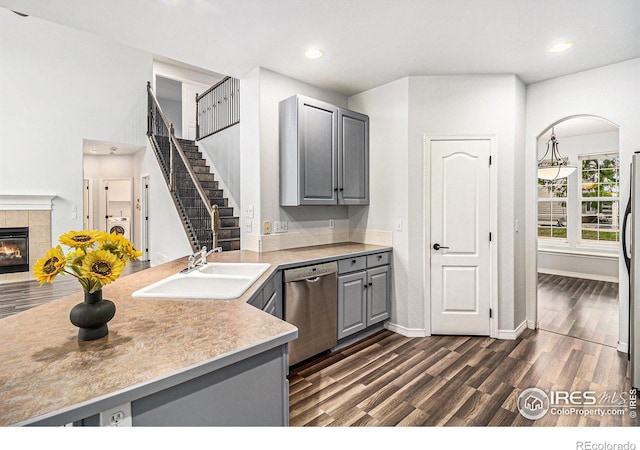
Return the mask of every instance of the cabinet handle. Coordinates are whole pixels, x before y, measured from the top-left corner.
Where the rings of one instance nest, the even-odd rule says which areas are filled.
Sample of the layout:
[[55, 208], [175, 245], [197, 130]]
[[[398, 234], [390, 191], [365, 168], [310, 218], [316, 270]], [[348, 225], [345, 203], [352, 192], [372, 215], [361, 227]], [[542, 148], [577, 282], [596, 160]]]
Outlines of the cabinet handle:
[[339, 191], [342, 192], [344, 191], [344, 188], [340, 188]]
[[370, 282], [369, 281], [368, 286], [372, 286], [372, 282]]
[[367, 290], [368, 286], [365, 282], [364, 287], [365, 290], [366, 288]]
[[381, 260], [383, 256], [382, 255], [378, 255], [378, 260]]

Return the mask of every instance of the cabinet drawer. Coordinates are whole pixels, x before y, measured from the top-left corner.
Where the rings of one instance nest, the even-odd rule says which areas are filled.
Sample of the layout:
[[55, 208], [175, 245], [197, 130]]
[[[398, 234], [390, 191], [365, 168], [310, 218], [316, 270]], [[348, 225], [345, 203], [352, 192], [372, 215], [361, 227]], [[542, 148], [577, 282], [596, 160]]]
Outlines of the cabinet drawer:
[[342, 274], [361, 270], [365, 270], [367, 266], [367, 258], [368, 257], [364, 256], [340, 260], [338, 262], [338, 273]]
[[384, 253], [380, 253], [367, 256], [367, 268], [371, 268], [384, 265], [388, 265], [390, 262], [390, 252], [386, 252]]

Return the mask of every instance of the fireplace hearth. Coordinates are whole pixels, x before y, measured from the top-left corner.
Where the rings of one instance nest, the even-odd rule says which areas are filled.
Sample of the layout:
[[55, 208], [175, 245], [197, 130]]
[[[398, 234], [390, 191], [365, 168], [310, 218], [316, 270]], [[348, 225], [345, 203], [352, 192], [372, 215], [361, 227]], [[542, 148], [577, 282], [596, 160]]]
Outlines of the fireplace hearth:
[[29, 231], [28, 227], [14, 227], [12, 228], [0, 228], [0, 274], [23, 272], [29, 272]]

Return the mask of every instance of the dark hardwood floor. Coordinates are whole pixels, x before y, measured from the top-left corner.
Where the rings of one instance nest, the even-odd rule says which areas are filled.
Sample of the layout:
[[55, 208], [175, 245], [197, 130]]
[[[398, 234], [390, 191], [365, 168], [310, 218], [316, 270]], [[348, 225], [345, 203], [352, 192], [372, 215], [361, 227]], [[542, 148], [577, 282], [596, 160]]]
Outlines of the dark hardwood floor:
[[[498, 340], [485, 337], [451, 336], [434, 336], [423, 338], [408, 338], [386, 330], [333, 354], [325, 355], [292, 370], [290, 374], [290, 422], [292, 426], [628, 426], [639, 426], [638, 418], [631, 419], [628, 409], [624, 415], [548, 415], [536, 421], [526, 419], [517, 411], [517, 398], [524, 389], [535, 387], [545, 390], [590, 390], [600, 394], [624, 393], [629, 389], [627, 356], [616, 351], [611, 339], [618, 334], [610, 329], [612, 320], [617, 325], [617, 305], [614, 320], [601, 310], [600, 306], [617, 302], [617, 286], [613, 283], [576, 284], [575, 279], [557, 279], [541, 276], [542, 305], [546, 300], [551, 303], [546, 316], [541, 315], [541, 323], [555, 330], [526, 330], [517, 340]], [[0, 284], [0, 318], [82, 290], [76, 280], [69, 277], [41, 286], [34, 281]], [[125, 267], [127, 274], [148, 268], [148, 263], [134, 262]], [[602, 335], [586, 334], [589, 329], [599, 331]], [[572, 319], [560, 319], [566, 313], [576, 316]], [[579, 304], [589, 306], [584, 311], [577, 308]]]
[[545, 274], [538, 274], [538, 313], [539, 327], [544, 330], [591, 341], [617, 348], [619, 329], [619, 310], [618, 283], [599, 281]]
[[541, 330], [527, 329], [517, 340], [499, 340], [483, 337], [449, 336], [434, 336], [423, 338], [407, 338], [389, 331], [383, 331], [361, 342], [334, 354], [323, 356], [298, 368], [292, 368], [290, 375], [290, 425], [298, 426], [638, 426], [638, 420], [630, 417], [628, 409], [623, 416], [609, 415], [602, 416], [573, 414], [563, 415], [548, 414], [536, 421], [524, 418], [517, 410], [517, 398], [524, 389], [535, 387], [545, 390], [593, 390], [597, 395], [628, 392], [629, 386], [627, 356], [608, 346]]
[[[41, 286], [35, 279], [33, 280], [0, 284], [0, 319], [65, 296], [82, 291], [81, 287], [77, 280], [71, 276], [58, 276], [52, 284], [46, 283]], [[124, 267], [121, 277], [133, 273], [143, 270], [149, 267], [149, 262], [137, 261], [132, 261]]]

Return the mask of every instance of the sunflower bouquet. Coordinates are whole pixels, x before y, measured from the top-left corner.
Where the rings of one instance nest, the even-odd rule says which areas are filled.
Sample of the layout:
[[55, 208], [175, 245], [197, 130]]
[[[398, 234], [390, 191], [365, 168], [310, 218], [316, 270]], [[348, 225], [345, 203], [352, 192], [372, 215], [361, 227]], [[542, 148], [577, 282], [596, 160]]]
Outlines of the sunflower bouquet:
[[142, 255], [127, 238], [119, 234], [102, 232], [95, 230], [84, 230], [80, 231], [70, 231], [61, 235], [59, 239], [59, 243], [71, 248], [65, 256], [61, 246], [59, 245], [48, 250], [43, 258], [38, 259], [34, 268], [34, 276], [42, 285], [47, 282], [52, 283], [55, 277], [60, 274], [64, 275], [68, 274], [77, 278], [86, 293], [93, 293], [99, 291], [103, 286], [116, 280], [120, 275], [126, 263]]

